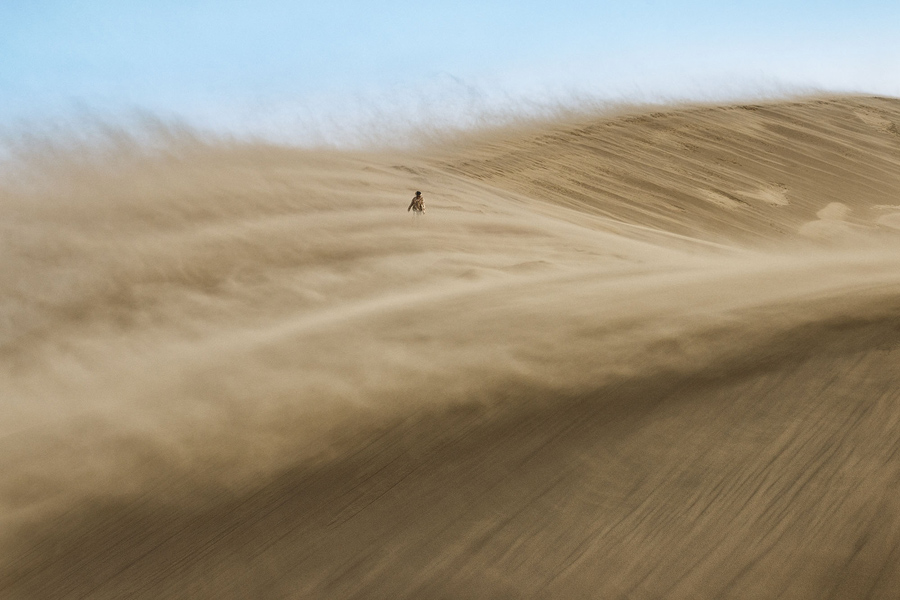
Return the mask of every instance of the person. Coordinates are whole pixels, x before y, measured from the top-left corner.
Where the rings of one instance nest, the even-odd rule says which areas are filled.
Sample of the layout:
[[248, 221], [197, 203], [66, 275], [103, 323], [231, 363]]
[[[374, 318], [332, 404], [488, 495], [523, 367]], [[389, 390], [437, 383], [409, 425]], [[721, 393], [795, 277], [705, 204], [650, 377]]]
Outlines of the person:
[[422, 196], [420, 191], [416, 191], [415, 196], [412, 200], [408, 208], [408, 212], [411, 210], [415, 211], [418, 214], [424, 213], [425, 208], [424, 203], [424, 197]]

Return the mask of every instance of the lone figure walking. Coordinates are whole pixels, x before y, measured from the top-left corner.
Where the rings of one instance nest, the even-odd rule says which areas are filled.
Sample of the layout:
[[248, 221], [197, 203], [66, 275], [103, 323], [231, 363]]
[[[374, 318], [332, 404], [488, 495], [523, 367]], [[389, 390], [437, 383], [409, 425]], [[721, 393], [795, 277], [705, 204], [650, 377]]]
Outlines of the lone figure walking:
[[411, 210], [415, 211], [418, 214], [424, 213], [425, 209], [424, 201], [424, 197], [422, 196], [420, 191], [416, 191], [415, 196], [412, 200], [408, 208], [408, 212]]

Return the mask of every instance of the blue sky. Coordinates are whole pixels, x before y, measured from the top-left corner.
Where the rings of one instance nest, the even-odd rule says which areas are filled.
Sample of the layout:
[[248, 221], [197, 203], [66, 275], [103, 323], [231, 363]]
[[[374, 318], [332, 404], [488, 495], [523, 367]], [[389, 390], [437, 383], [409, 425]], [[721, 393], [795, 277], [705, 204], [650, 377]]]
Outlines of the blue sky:
[[343, 124], [345, 133], [366, 120], [464, 120], [477, 112], [587, 96], [611, 100], [714, 99], [744, 94], [816, 89], [900, 95], [900, 4], [897, 0], [819, 1], [657, 1], [603, 2], [576, 0], [500, 2], [495, 0], [416, 1], [158, 0], [0, 0], [0, 123], [43, 119], [88, 109], [104, 114], [136, 108], [220, 129], [298, 135], [318, 124], [321, 133]]

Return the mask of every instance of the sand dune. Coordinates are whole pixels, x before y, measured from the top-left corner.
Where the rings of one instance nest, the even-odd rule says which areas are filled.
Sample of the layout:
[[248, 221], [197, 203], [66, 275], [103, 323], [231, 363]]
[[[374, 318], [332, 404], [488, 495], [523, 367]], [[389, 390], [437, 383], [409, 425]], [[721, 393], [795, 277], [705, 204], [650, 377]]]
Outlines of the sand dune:
[[[163, 131], [155, 144], [112, 131], [104, 143], [28, 145], [0, 173], [0, 598], [895, 598], [900, 575], [900, 99], [837, 96], [749, 105], [681, 107], [581, 116], [464, 134], [414, 151], [338, 152], [202, 139], [183, 131]], [[404, 210], [416, 188], [426, 195], [427, 213], [419, 218]]]

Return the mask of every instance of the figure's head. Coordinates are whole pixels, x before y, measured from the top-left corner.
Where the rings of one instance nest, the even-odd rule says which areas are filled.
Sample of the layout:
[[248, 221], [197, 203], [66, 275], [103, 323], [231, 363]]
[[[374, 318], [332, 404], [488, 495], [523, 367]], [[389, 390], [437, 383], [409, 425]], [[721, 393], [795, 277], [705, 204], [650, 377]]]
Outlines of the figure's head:
[[418, 197], [419, 196], [421, 196], [421, 192], [420, 191], [416, 191], [415, 195]]

